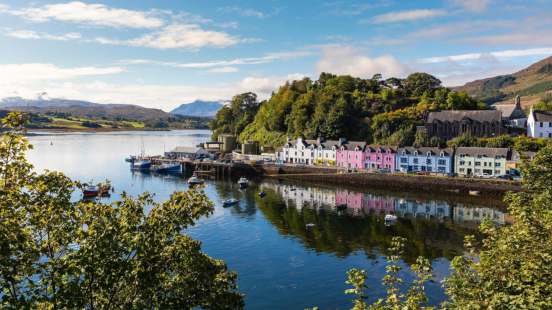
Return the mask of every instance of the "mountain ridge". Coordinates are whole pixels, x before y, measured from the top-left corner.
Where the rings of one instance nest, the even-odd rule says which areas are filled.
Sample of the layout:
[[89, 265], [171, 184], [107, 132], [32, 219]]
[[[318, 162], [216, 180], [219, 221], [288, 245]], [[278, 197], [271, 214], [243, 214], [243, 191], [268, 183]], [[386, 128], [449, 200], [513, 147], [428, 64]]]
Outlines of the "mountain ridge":
[[458, 91], [465, 91], [471, 96], [490, 104], [510, 102], [515, 95], [520, 95], [523, 107], [528, 107], [538, 102], [544, 95], [552, 93], [552, 55], [514, 73], [476, 80], [467, 83], [462, 86], [453, 88]]
[[171, 111], [170, 114], [175, 115], [185, 116], [202, 117], [206, 117], [213, 118], [216, 114], [224, 105], [223, 103], [216, 101], [208, 101], [196, 100], [190, 103], [183, 104], [176, 108]]

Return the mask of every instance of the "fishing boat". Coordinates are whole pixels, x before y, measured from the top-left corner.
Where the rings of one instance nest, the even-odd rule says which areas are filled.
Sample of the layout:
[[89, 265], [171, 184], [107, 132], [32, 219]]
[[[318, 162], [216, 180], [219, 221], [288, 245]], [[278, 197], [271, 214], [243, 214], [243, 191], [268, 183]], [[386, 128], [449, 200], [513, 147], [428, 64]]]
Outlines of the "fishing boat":
[[204, 184], [204, 180], [194, 175], [195, 176], [190, 177], [187, 182], [190, 186], [192, 186]]
[[134, 170], [149, 170], [151, 167], [152, 166], [152, 162], [149, 160], [141, 159], [131, 163], [131, 168]]
[[239, 200], [234, 198], [229, 198], [231, 199], [227, 199], [223, 201], [223, 206], [231, 206], [239, 203]]
[[178, 163], [168, 163], [155, 166], [154, 166], [150, 169], [155, 172], [162, 173], [180, 173], [181, 171], [181, 165]]
[[248, 179], [244, 177], [242, 177], [237, 181], [239, 182], [237, 182], [240, 187], [241, 188], [243, 189], [248, 187], [249, 183]]
[[135, 161], [136, 160], [136, 156], [131, 155], [125, 158], [126, 163], [127, 162], [131, 163]]
[[94, 185], [88, 185], [84, 187], [83, 192], [83, 197], [86, 198], [96, 197], [98, 196], [100, 192], [100, 188], [98, 186]]

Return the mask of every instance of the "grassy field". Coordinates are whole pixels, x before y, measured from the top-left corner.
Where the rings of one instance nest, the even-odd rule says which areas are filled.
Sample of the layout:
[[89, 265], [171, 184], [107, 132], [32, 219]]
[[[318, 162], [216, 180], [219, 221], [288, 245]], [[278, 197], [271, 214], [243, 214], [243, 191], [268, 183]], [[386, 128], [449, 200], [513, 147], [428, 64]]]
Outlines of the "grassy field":
[[137, 121], [128, 121], [124, 120], [118, 121], [98, 119], [92, 119], [72, 117], [65, 118], [57, 117], [39, 117], [31, 120], [31, 122], [28, 127], [34, 129], [43, 129], [66, 130], [80, 130], [84, 131], [103, 130], [131, 129], [129, 130], [144, 129], [146, 127], [144, 123]]

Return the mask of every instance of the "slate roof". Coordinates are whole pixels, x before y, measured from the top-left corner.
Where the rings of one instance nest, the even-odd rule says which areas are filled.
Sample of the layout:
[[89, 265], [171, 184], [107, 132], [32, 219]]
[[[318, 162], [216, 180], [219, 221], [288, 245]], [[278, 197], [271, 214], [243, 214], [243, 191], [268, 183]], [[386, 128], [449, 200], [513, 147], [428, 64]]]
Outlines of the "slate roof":
[[468, 110], [464, 111], [448, 111], [430, 112], [428, 116], [427, 123], [433, 123], [434, 121], [447, 122], [461, 121], [464, 119], [469, 119], [480, 122], [500, 122], [502, 117], [501, 111], [493, 110]]
[[552, 122], [552, 112], [548, 111], [533, 111], [533, 114], [535, 121], [540, 122]]
[[402, 154], [404, 150], [404, 152], [409, 155], [414, 154], [415, 151], [418, 151], [419, 155], [423, 155], [424, 156], [429, 152], [433, 155], [437, 155], [439, 156], [443, 151], [445, 156], [452, 156], [454, 150], [450, 148], [446, 148], [442, 149], [437, 147], [418, 147], [420, 148], [412, 147], [402, 147], [397, 150], [397, 154]]
[[507, 158], [509, 150], [508, 148], [497, 148], [475, 147], [459, 147], [455, 150], [457, 155], [465, 155], [473, 157], [481, 156], [492, 157], [500, 156], [501, 157]]
[[368, 145], [367, 148], [369, 148], [371, 152], [375, 152], [378, 149], [382, 149], [380, 150], [384, 153], [388, 151], [392, 152], [393, 154], [396, 150], [396, 148], [391, 146], [377, 145]]
[[346, 143], [342, 145], [345, 149], [349, 150], [353, 150], [358, 147], [360, 150], [364, 150], [365, 149], [367, 144], [366, 142], [358, 141], [347, 141]]

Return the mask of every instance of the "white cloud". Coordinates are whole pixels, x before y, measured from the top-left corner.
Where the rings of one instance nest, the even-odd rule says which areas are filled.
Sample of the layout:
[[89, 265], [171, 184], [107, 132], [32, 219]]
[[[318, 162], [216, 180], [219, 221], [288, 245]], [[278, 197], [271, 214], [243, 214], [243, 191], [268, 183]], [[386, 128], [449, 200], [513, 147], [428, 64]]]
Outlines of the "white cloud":
[[8, 6], [4, 4], [0, 4], [0, 13], [7, 13], [9, 10], [9, 6]]
[[2, 81], [7, 84], [12, 83], [17, 83], [36, 80], [65, 80], [88, 76], [112, 75], [124, 72], [124, 68], [118, 67], [87, 67], [61, 68], [52, 64], [34, 63], [27, 64], [0, 64], [0, 76]]
[[270, 96], [271, 92], [288, 80], [303, 78], [303, 74], [294, 74], [286, 76], [276, 76], [264, 77], [260, 76], [248, 77], [238, 81], [222, 83], [214, 83], [206, 85], [178, 85], [135, 83], [110, 83], [103, 81], [82, 81], [77, 79], [84, 77], [88, 77], [109, 75], [121, 73], [125, 69], [118, 67], [109, 67], [105, 68], [89, 67], [61, 68], [51, 64], [9, 64], [0, 66], [0, 98], [19, 96], [26, 98], [36, 98], [37, 94], [46, 93], [52, 98], [78, 99], [101, 103], [125, 103], [136, 104], [147, 107], [160, 108], [169, 111], [183, 102], [192, 101], [196, 99], [213, 100], [226, 100], [239, 93], [251, 91], [257, 93], [260, 99], [264, 99]]
[[432, 18], [442, 16], [447, 14], [447, 12], [443, 10], [433, 9], [416, 9], [418, 10], [400, 11], [396, 12], [392, 12], [376, 16], [371, 19], [371, 22], [375, 24], [392, 23], [413, 21]]
[[257, 57], [240, 58], [228, 60], [222, 60], [203, 62], [180, 63], [172, 62], [167, 62], [143, 59], [133, 59], [120, 61], [124, 64], [137, 65], [151, 64], [186, 69], [196, 69], [211, 68], [232, 66], [245, 65], [253, 65], [271, 63], [275, 61], [292, 59], [304, 57], [312, 55], [313, 53], [309, 51], [289, 51], [291, 52], [270, 53], [263, 56]]
[[239, 69], [235, 67], [229, 66], [224, 66], [226, 67], [221, 67], [215, 68], [208, 70], [209, 72], [214, 73], [234, 73], [239, 71]]
[[158, 49], [197, 49], [205, 47], [212, 47], [221, 48], [234, 45], [243, 41], [243, 39], [228, 34], [224, 32], [206, 30], [195, 24], [174, 24], [165, 27], [158, 31], [144, 35], [135, 39], [125, 40], [112, 39], [103, 37], [96, 38], [92, 41], [102, 44], [122, 45], [153, 48]]
[[468, 11], [479, 13], [485, 11], [491, 2], [491, 0], [451, 0], [451, 3], [456, 6], [462, 7], [464, 9]]
[[41, 33], [30, 30], [15, 30], [11, 31], [7, 31], [5, 35], [15, 38], [22, 39], [38, 39], [45, 40], [62, 41], [77, 40], [82, 38], [81, 34], [75, 32], [67, 33], [59, 35], [54, 35], [45, 33]]
[[514, 44], [519, 45], [527, 45], [531, 46], [540, 45], [548, 45], [552, 44], [552, 30], [544, 28], [546, 29], [529, 29], [522, 31], [516, 31], [509, 33], [492, 35], [472, 37], [465, 40], [466, 41], [473, 43], [491, 45], [510, 45]]
[[253, 17], [261, 19], [264, 18], [268, 17], [268, 15], [261, 11], [249, 8], [244, 8], [233, 6], [231, 7], [226, 7], [220, 8], [217, 10], [222, 11], [228, 13], [237, 14], [246, 17]]
[[43, 22], [51, 20], [55, 20], [64, 22], [79, 23], [102, 26], [117, 27], [140, 28], [157, 28], [164, 25], [164, 21], [152, 12], [137, 11], [124, 9], [112, 8], [102, 4], [88, 4], [77, 0], [72, 2], [46, 5], [41, 7], [32, 7], [19, 10], [10, 10], [9, 13], [36, 22]]
[[455, 55], [424, 58], [417, 61], [420, 63], [436, 63], [449, 62], [453, 61], [456, 62], [476, 60], [487, 57], [502, 58], [507, 58], [522, 57], [542, 55], [548, 55], [552, 54], [552, 47], [546, 47], [542, 48], [536, 48], [516, 50], [508, 50], [498, 51], [486, 53], [471, 53]]
[[350, 46], [337, 46], [333, 45], [322, 48], [322, 58], [317, 62], [316, 67], [317, 73], [328, 72], [338, 74], [346, 74], [358, 77], [368, 78], [377, 73], [381, 73], [384, 77], [403, 77], [411, 70], [391, 55], [386, 55], [373, 58], [363, 55], [356, 49]]

